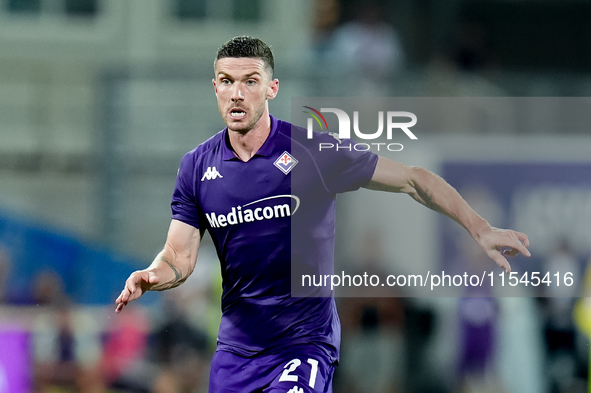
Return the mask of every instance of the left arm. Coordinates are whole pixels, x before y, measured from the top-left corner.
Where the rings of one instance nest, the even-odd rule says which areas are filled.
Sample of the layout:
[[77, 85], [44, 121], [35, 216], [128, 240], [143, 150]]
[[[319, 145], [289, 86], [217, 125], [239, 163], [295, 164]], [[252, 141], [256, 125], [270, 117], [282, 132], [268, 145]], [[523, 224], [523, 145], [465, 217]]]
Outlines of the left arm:
[[494, 228], [471, 208], [455, 189], [439, 176], [423, 168], [409, 166], [384, 158], [380, 157], [368, 189], [402, 193], [406, 193], [419, 203], [452, 219], [465, 228], [472, 237], [484, 250], [488, 256], [492, 259], [508, 273], [512, 269], [502, 252], [503, 248], [508, 248], [504, 255], [513, 257], [521, 252], [525, 256], [531, 256], [528, 249], [529, 243], [527, 235], [511, 230]]

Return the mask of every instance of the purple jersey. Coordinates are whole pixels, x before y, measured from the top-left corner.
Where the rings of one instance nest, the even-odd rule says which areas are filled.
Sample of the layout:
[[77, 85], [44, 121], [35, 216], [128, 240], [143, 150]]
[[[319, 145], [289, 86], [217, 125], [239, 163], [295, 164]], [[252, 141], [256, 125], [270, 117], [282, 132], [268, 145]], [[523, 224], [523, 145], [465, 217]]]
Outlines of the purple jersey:
[[230, 351], [243, 356], [252, 356], [266, 349], [274, 349], [302, 343], [321, 343], [337, 360], [340, 341], [340, 324], [332, 297], [291, 297], [291, 277], [292, 261], [313, 274], [332, 273], [334, 263], [335, 199], [337, 193], [354, 190], [369, 183], [377, 163], [377, 154], [344, 150], [318, 152], [318, 143], [325, 142], [335, 143], [335, 138], [327, 134], [315, 134], [313, 139], [307, 139], [307, 130], [271, 117], [271, 130], [269, 136], [257, 153], [247, 162], [240, 161], [230, 147], [226, 128], [184, 156], [180, 166], [172, 203], [172, 218], [201, 229], [207, 229], [212, 237], [220, 261], [223, 281], [222, 318], [218, 336], [218, 349]]

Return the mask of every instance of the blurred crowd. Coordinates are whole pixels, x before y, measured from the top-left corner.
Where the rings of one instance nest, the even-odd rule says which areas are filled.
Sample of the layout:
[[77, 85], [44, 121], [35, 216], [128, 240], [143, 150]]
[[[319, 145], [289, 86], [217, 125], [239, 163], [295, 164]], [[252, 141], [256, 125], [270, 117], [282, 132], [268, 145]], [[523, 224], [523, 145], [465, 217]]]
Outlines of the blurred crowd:
[[[310, 62], [313, 66], [311, 72], [317, 77], [315, 94], [319, 96], [365, 96], [384, 97], [408, 94], [400, 78], [408, 74], [417, 63], [417, 49], [411, 47], [411, 43], [404, 41], [396, 23], [402, 3], [376, 0], [365, 1], [316, 0], [315, 5], [314, 32], [312, 41]], [[487, 79], [491, 79], [500, 66], [489, 39], [487, 29], [479, 17], [461, 14], [454, 31], [445, 35], [434, 46], [432, 53], [419, 62], [427, 65], [425, 94], [436, 96], [495, 95], [500, 94]], [[345, 82], [335, 86], [335, 75]]]
[[[587, 284], [568, 286], [551, 286], [529, 287], [518, 297], [503, 297], [503, 293], [489, 288], [467, 289], [464, 297], [434, 299], [409, 297], [401, 287], [392, 297], [370, 298], [340, 298], [338, 302], [343, 327], [342, 360], [335, 381], [336, 391], [356, 393], [365, 392], [469, 393], [544, 392], [553, 393], [586, 392], [589, 360], [589, 332], [578, 319], [588, 320], [591, 315], [589, 309], [583, 307], [585, 299], [580, 297], [589, 293], [589, 279], [591, 263], [574, 252], [565, 240], [559, 240], [555, 252], [533, 262], [536, 269], [553, 274], [559, 271], [569, 271], [578, 277], [587, 277]], [[357, 269], [381, 275], [397, 273], [391, 262], [395, 256], [380, 255], [379, 237], [374, 234], [365, 240], [367, 246]], [[467, 247], [459, 258], [464, 260], [461, 269], [466, 272], [479, 267], [491, 269], [494, 265], [472, 240], [473, 246]]]
[[[585, 391], [588, 365], [588, 340], [584, 329], [575, 325], [574, 313], [585, 287], [548, 287], [552, 293], [541, 292], [535, 297], [508, 298], [494, 297], [492, 293], [466, 293], [467, 297], [432, 299], [407, 297], [403, 288], [377, 298], [345, 297], [337, 299], [343, 330], [341, 363], [335, 375], [335, 391], [350, 393], [372, 392], [381, 393], [523, 392], [530, 391], [556, 393]], [[32, 391], [44, 393], [90, 392], [150, 392], [159, 393], [206, 392], [209, 363], [215, 347], [221, 286], [215, 254], [207, 245], [202, 250], [197, 270], [182, 287], [159, 294], [155, 306], [130, 305], [120, 314], [114, 314], [113, 307], [82, 306], [66, 296], [59, 276], [47, 271], [36, 278], [29, 306], [19, 305], [18, 315], [14, 314], [15, 306], [6, 302], [0, 309], [0, 333], [8, 328], [6, 322], [10, 315], [28, 335], [28, 350], [32, 356]], [[359, 261], [354, 261], [353, 269], [379, 274], [392, 273], [392, 258], [382, 254], [381, 238], [372, 232], [360, 242], [364, 248]], [[554, 253], [542, 261], [542, 268], [549, 272], [567, 269], [582, 275], [587, 266], [569, 247], [568, 242], [562, 240]], [[460, 256], [477, 265], [486, 259], [475, 248]], [[0, 268], [5, 273], [10, 267], [9, 247], [2, 247]], [[515, 381], [511, 370], [519, 370]]]
[[[201, 251], [200, 263], [190, 280], [177, 290], [165, 292], [153, 306], [131, 304], [120, 314], [115, 314], [112, 306], [86, 306], [78, 304], [65, 293], [62, 277], [49, 270], [36, 275], [29, 300], [20, 299], [18, 304], [3, 302], [0, 307], [0, 333], [18, 331], [26, 333], [24, 349], [33, 364], [25, 365], [32, 392], [197, 392], [206, 391], [210, 359], [215, 348], [217, 329], [220, 320], [219, 299], [221, 292], [221, 281], [216, 273], [217, 258], [205, 246]], [[9, 247], [2, 247], [0, 255], [0, 269], [3, 279], [11, 265]], [[0, 393], [10, 393], [3, 390], [0, 383]], [[0, 285], [0, 295], [5, 293]]]

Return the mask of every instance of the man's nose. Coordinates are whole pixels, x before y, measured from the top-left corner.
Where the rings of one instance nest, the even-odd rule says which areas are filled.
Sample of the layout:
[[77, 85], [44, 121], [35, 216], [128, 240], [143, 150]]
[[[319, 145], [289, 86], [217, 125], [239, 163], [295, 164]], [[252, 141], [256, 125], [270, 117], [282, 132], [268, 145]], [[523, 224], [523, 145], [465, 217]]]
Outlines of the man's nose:
[[239, 83], [235, 83], [232, 89], [231, 99], [234, 101], [241, 100], [245, 99], [243, 94], [242, 89]]

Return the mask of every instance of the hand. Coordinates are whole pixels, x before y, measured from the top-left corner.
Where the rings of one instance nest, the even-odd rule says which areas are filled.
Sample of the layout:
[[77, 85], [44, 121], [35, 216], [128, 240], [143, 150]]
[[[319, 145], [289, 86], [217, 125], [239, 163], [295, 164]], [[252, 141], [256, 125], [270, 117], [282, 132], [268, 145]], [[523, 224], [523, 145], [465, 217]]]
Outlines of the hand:
[[131, 301], [138, 299], [140, 297], [153, 286], [159, 283], [159, 279], [153, 271], [145, 270], [141, 270], [132, 273], [126, 281], [125, 286], [118, 298], [116, 300], [117, 307], [115, 312], [118, 313]]
[[478, 236], [477, 241], [487, 254], [493, 260], [508, 273], [512, 270], [505, 256], [513, 257], [521, 253], [527, 257], [532, 256], [527, 248], [530, 244], [526, 234], [510, 230], [491, 227]]

